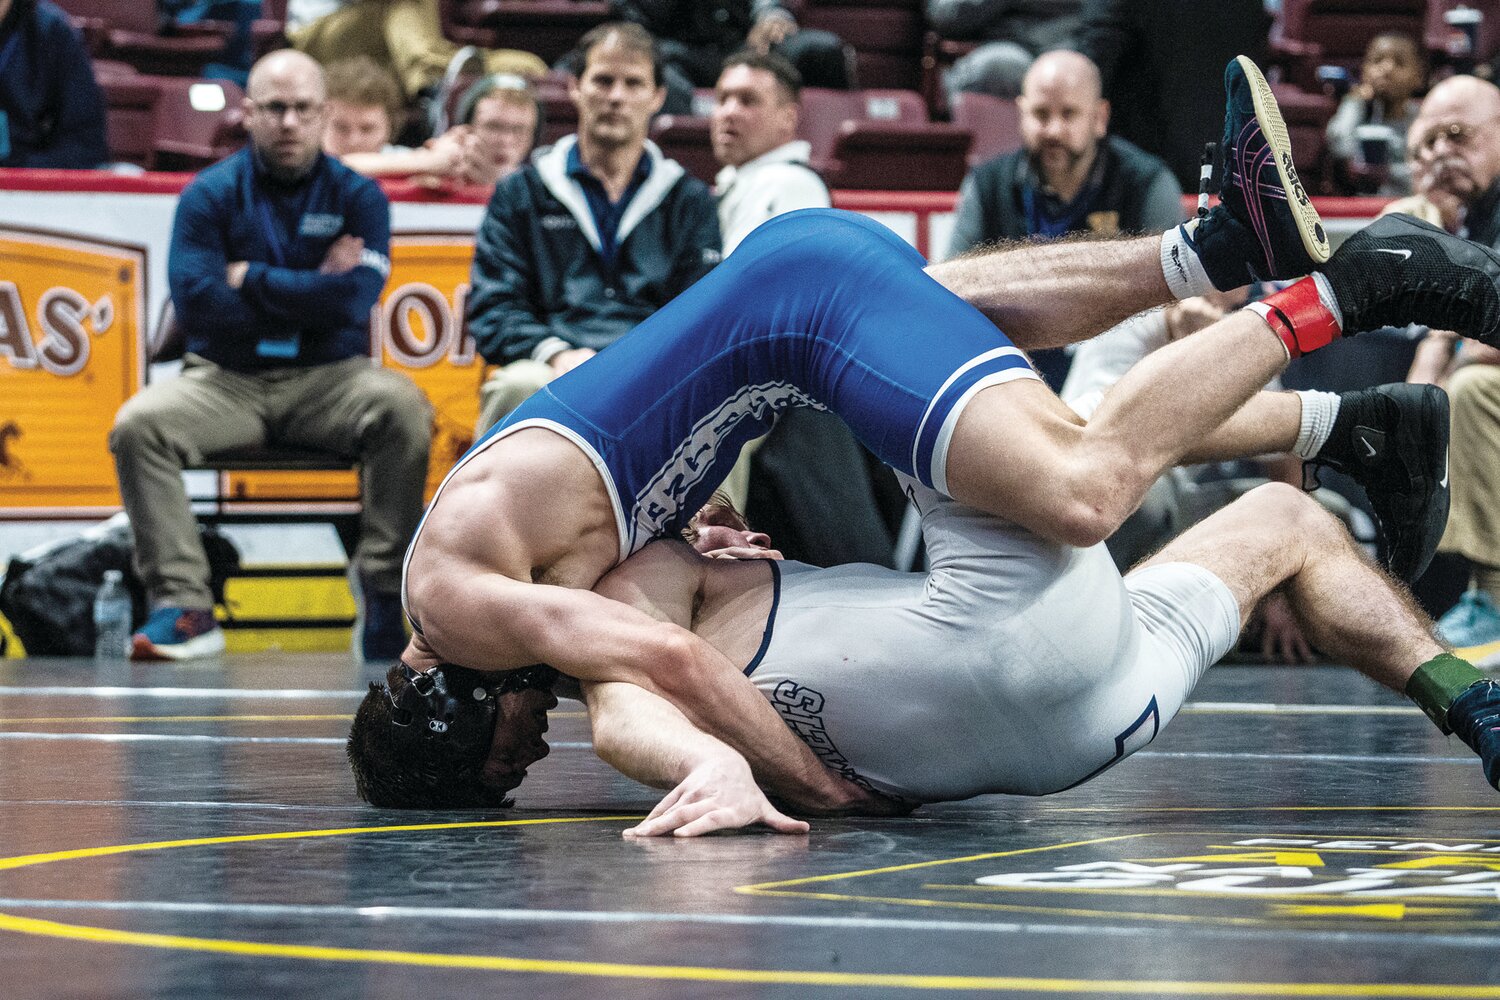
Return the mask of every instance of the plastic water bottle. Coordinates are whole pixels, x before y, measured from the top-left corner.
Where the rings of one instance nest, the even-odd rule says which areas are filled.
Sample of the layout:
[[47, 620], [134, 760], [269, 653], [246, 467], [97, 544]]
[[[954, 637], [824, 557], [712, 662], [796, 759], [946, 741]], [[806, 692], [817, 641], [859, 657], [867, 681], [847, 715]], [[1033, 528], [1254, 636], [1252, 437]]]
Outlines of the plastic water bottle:
[[95, 660], [120, 660], [126, 658], [131, 631], [132, 617], [131, 599], [123, 581], [123, 573], [118, 570], [106, 570], [104, 577], [104, 582], [97, 593], [93, 608], [93, 616], [96, 633]]

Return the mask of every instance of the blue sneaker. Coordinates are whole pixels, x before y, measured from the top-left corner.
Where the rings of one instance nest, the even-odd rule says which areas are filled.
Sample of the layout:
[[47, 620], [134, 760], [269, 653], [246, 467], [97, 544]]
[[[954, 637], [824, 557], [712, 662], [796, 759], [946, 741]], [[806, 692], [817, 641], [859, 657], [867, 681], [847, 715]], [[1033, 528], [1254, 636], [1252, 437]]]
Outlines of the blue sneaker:
[[381, 593], [366, 581], [360, 580], [363, 599], [363, 622], [361, 632], [361, 652], [365, 662], [394, 660], [400, 657], [406, 648], [408, 640], [405, 628], [405, 616], [399, 594]]
[[225, 637], [211, 609], [190, 609], [179, 607], [163, 607], [155, 610], [141, 629], [132, 636], [131, 660], [143, 661], [182, 660], [212, 656], [223, 652], [225, 648]]
[[1331, 250], [1327, 235], [1293, 165], [1288, 132], [1270, 86], [1250, 58], [1240, 55], [1227, 65], [1224, 78], [1228, 98], [1222, 149], [1224, 161], [1219, 206], [1184, 225], [1182, 231], [1216, 288], [1227, 290], [1258, 281], [1302, 277], [1330, 259]]
[[1476, 588], [1465, 592], [1460, 600], [1441, 617], [1437, 624], [1440, 639], [1455, 648], [1459, 655], [1483, 668], [1500, 661], [1500, 611], [1486, 591]]
[[1447, 719], [1450, 729], [1481, 757], [1486, 778], [1492, 786], [1500, 790], [1500, 682], [1488, 679], [1475, 682], [1460, 694], [1449, 708]]

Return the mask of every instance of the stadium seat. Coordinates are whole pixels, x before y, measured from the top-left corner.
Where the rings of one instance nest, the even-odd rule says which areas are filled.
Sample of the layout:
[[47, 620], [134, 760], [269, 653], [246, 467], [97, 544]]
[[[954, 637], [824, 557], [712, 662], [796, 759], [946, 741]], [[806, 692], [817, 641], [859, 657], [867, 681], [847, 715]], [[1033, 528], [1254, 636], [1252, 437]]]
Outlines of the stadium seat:
[[710, 140], [710, 121], [707, 117], [660, 115], [652, 121], [650, 136], [666, 156], [679, 162], [690, 174], [711, 185], [720, 166], [714, 156]]
[[457, 42], [492, 48], [513, 48], [535, 53], [550, 65], [572, 50], [581, 36], [593, 27], [610, 20], [609, 5], [605, 0], [440, 0], [440, 12], [445, 35]]
[[803, 27], [830, 31], [852, 46], [856, 53], [857, 83], [864, 87], [918, 89], [922, 80], [923, 17], [921, 0], [807, 0], [802, 5], [798, 20]]
[[175, 77], [156, 77], [155, 81], [160, 93], [154, 127], [154, 169], [195, 171], [212, 164], [239, 149], [245, 143], [241, 89], [232, 83], [218, 80], [192, 80]]
[[1022, 145], [1020, 126], [1020, 112], [1016, 101], [978, 92], [960, 92], [951, 96], [952, 123], [970, 131], [974, 137], [967, 161], [971, 167], [1017, 149]]
[[1461, 4], [1455, 0], [1429, 0], [1423, 32], [1423, 40], [1435, 63], [1443, 61], [1458, 54], [1449, 43], [1457, 40], [1453, 38], [1453, 31], [1443, 18], [1448, 10], [1461, 6], [1466, 6], [1482, 10], [1485, 16], [1480, 23], [1477, 45], [1471, 57], [1483, 63], [1500, 51], [1500, 5], [1474, 0]]
[[1308, 90], [1317, 86], [1316, 70], [1319, 65], [1334, 64], [1353, 69], [1358, 66], [1371, 39], [1381, 33], [1399, 31], [1421, 39], [1429, 0], [1283, 0], [1271, 37], [1272, 59], [1284, 68], [1285, 79]]
[[154, 138], [157, 102], [161, 93], [152, 78], [131, 74], [100, 73], [96, 65], [96, 76], [106, 101], [106, 125], [109, 154], [112, 161], [130, 163], [148, 169], [155, 165]]
[[945, 123], [908, 124], [890, 121], [851, 121], [844, 123], [834, 144], [826, 175], [830, 187], [883, 190], [931, 190], [952, 191], [958, 187], [967, 169], [967, 157], [972, 137], [966, 129]]
[[143, 73], [198, 76], [206, 65], [222, 56], [227, 38], [222, 26], [212, 24], [179, 28], [171, 35], [162, 34], [160, 14], [154, 0], [65, 0], [64, 8], [83, 32], [94, 56], [127, 62]]
[[892, 90], [882, 89], [845, 91], [806, 87], [803, 91], [799, 135], [812, 144], [811, 162], [815, 169], [821, 170], [834, 159], [833, 148], [843, 132], [845, 123], [867, 121], [910, 126], [928, 123], [927, 107], [920, 94], [913, 90]]

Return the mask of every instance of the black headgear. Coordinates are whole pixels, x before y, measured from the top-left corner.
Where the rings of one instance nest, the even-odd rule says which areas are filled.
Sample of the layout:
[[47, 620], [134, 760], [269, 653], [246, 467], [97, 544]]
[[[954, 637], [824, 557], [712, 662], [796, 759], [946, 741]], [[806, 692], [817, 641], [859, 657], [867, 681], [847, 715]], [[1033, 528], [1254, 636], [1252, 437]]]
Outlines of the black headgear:
[[550, 688], [557, 676], [556, 671], [542, 663], [497, 674], [477, 671], [451, 664], [440, 664], [426, 671], [417, 671], [402, 660], [399, 665], [407, 682], [398, 692], [386, 688], [392, 707], [391, 722], [400, 727], [419, 725], [438, 735], [447, 735], [461, 729], [481, 728], [487, 733], [493, 729], [500, 695], [531, 688]]

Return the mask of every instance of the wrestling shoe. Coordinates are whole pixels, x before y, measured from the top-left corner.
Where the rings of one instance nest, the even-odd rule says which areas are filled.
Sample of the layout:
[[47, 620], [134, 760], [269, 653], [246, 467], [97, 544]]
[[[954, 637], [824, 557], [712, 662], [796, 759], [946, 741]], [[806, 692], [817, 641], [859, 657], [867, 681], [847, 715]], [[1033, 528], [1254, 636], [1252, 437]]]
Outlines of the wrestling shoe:
[[1208, 277], [1219, 290], [1230, 290], [1256, 281], [1301, 277], [1329, 260], [1330, 246], [1319, 216], [1298, 177], [1292, 158], [1288, 133], [1272, 91], [1260, 70], [1247, 56], [1237, 56], [1225, 69], [1227, 104], [1222, 148], [1224, 160], [1218, 206], [1182, 226], [1181, 233], [1199, 258]]
[[1409, 582], [1420, 576], [1431, 560], [1446, 527], [1450, 502], [1447, 467], [1449, 432], [1448, 395], [1435, 385], [1394, 384], [1341, 394], [1338, 415], [1328, 439], [1313, 461], [1351, 476], [1365, 489], [1383, 535], [1385, 563], [1392, 574]]
[[1349, 237], [1322, 270], [1338, 303], [1344, 335], [1385, 327], [1404, 327], [1414, 322], [1478, 339], [1491, 346], [1500, 346], [1500, 253], [1408, 216], [1395, 214], [1384, 216]]
[[1448, 727], [1481, 757], [1486, 778], [1491, 785], [1500, 790], [1500, 682], [1488, 679], [1474, 682], [1457, 697], [1449, 708], [1447, 718]]
[[211, 609], [190, 609], [179, 607], [162, 607], [154, 610], [143, 627], [132, 636], [130, 659], [139, 661], [183, 660], [213, 656], [225, 650], [225, 637]]

